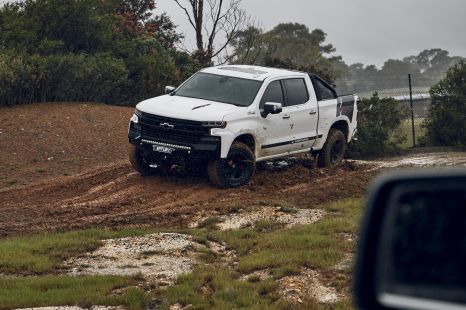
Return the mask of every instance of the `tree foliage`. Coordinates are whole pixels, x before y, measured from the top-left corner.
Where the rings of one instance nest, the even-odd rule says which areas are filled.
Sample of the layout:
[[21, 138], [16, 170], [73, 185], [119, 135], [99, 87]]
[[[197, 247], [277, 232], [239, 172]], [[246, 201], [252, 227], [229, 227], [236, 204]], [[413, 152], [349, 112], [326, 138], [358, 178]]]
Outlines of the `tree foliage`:
[[100, 101], [119, 104], [134, 104], [141, 100], [163, 93], [163, 89], [166, 84], [177, 84], [184, 78], [198, 69], [197, 63], [186, 54], [176, 50], [175, 46], [182, 36], [177, 33], [175, 25], [166, 14], [155, 16], [151, 13], [155, 6], [155, 0], [26, 0], [7, 4], [0, 8], [0, 77], [0, 105], [24, 103], [38, 101]]
[[340, 56], [331, 56], [335, 49], [331, 44], [325, 43], [326, 35], [322, 30], [318, 29], [310, 31], [308, 27], [304, 25], [296, 23], [279, 24], [278, 26], [267, 32], [252, 26], [238, 34], [231, 43], [234, 49], [234, 52], [231, 58], [232, 63], [262, 65], [313, 72], [321, 76], [332, 83], [338, 75], [337, 64], [342, 61]]
[[445, 78], [431, 88], [432, 106], [429, 115], [424, 124], [427, 130], [426, 136], [429, 142], [434, 145], [449, 146], [466, 147], [466, 62], [462, 61], [449, 69]]
[[448, 69], [463, 58], [449, 56], [449, 52], [441, 49], [430, 49], [423, 51], [416, 56], [410, 56], [406, 57], [401, 60], [394, 59], [390, 59], [386, 61], [381, 69], [377, 69], [374, 65], [365, 66], [360, 63], [349, 65], [343, 64], [341, 68], [343, 74], [336, 82], [338, 90], [343, 93], [372, 91], [381, 90], [403, 88], [407, 88], [407, 75], [411, 74], [413, 87], [430, 87], [444, 77]]
[[399, 151], [397, 146], [404, 142], [406, 136], [397, 134], [397, 128], [399, 128], [402, 122], [409, 114], [409, 110], [406, 105], [397, 101], [392, 98], [388, 98], [380, 99], [376, 92], [371, 99], [363, 99], [358, 105], [358, 127], [357, 140], [351, 143], [348, 152], [348, 156], [354, 158], [364, 158], [380, 156]]

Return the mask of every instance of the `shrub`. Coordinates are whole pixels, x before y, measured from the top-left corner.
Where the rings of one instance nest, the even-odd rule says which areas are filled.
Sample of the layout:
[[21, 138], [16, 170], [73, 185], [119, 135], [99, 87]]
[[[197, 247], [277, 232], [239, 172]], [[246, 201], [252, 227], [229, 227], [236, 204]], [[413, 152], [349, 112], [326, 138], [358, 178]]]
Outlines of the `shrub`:
[[396, 134], [396, 130], [409, 113], [409, 109], [404, 105], [391, 98], [380, 99], [376, 92], [371, 99], [364, 99], [359, 103], [358, 108], [359, 112], [358, 117], [358, 129], [357, 140], [352, 142], [348, 150], [348, 157], [355, 158], [360, 158], [380, 156], [389, 153], [395, 153], [400, 150], [399, 145], [407, 138]]
[[426, 131], [426, 139], [429, 144], [441, 146], [447, 146], [466, 147], [466, 62], [462, 61], [449, 69], [445, 78], [431, 88], [432, 106], [429, 115], [424, 124]]

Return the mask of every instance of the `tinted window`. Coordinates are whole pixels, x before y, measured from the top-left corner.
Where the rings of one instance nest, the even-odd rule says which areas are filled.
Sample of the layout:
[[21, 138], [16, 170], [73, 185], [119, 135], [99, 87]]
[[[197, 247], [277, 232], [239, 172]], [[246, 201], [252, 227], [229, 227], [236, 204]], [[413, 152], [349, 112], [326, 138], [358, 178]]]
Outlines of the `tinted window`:
[[322, 100], [326, 100], [335, 99], [336, 97], [333, 91], [320, 81], [318, 79], [317, 82], [319, 88], [321, 99]]
[[178, 89], [175, 94], [176, 96], [180, 96], [214, 101], [241, 106], [249, 106], [254, 100], [262, 83], [258, 81], [227, 76], [202, 73], [197, 73]]
[[288, 79], [284, 81], [287, 92], [287, 96], [288, 100], [286, 106], [290, 106], [303, 104], [309, 101], [309, 97], [306, 85], [304, 79]]
[[260, 109], [263, 109], [264, 104], [267, 102], [272, 102], [284, 104], [284, 99], [283, 92], [280, 81], [275, 81], [270, 83], [265, 92], [260, 103]]

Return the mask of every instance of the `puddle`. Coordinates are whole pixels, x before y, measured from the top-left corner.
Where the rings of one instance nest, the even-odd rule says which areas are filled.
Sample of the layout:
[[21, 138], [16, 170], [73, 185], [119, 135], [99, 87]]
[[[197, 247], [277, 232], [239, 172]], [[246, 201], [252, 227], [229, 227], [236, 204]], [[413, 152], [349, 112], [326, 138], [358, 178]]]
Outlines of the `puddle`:
[[[256, 222], [265, 220], [281, 224], [288, 228], [297, 225], [302, 225], [311, 224], [316, 222], [323, 217], [327, 213], [323, 210], [317, 209], [285, 209], [278, 207], [263, 207], [258, 209], [220, 216], [217, 217], [216, 227], [221, 230], [231, 230], [249, 227], [253, 227]], [[198, 227], [202, 223], [210, 217], [202, 217], [189, 225], [192, 228]]]
[[441, 153], [418, 154], [408, 155], [401, 157], [392, 158], [385, 160], [373, 161], [347, 160], [350, 162], [358, 164], [358, 163], [365, 164], [374, 164], [373, 171], [382, 168], [411, 168], [434, 167], [466, 167], [466, 152], [443, 152]]
[[290, 276], [282, 278], [278, 281], [280, 289], [280, 295], [286, 300], [292, 303], [302, 303], [307, 298], [311, 297], [322, 303], [333, 303], [339, 300], [339, 296], [335, 288], [324, 286], [318, 279], [319, 275], [316, 271], [309, 269], [305, 269], [303, 268], [300, 274], [295, 276]]
[[[196, 250], [206, 247], [193, 241], [192, 237], [187, 235], [172, 233], [159, 233], [136, 237], [132, 237], [104, 240], [102, 246], [94, 252], [85, 254], [84, 256], [70, 259], [66, 261], [64, 265], [68, 268], [71, 275], [122, 275], [127, 276], [140, 275], [150, 282], [155, 283], [161, 286], [171, 285], [179, 275], [189, 273], [197, 262], [196, 259], [197, 255]], [[218, 245], [217, 249], [212, 249], [213, 251], [222, 250], [222, 246]]]

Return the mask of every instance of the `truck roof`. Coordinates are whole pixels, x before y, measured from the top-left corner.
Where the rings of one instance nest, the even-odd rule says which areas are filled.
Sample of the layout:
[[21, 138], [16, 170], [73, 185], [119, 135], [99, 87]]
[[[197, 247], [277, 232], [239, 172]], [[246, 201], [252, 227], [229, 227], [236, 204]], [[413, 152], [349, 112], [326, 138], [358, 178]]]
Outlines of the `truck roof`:
[[284, 76], [301, 75], [306, 73], [301, 72], [283, 69], [265, 67], [248, 65], [223, 65], [214, 67], [206, 68], [200, 71], [207, 73], [220, 75], [224, 75], [241, 78], [256, 80], [262, 81], [269, 77], [278, 76], [282, 77]]

